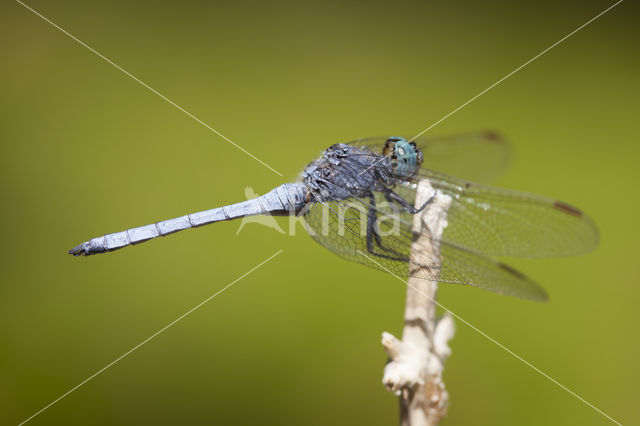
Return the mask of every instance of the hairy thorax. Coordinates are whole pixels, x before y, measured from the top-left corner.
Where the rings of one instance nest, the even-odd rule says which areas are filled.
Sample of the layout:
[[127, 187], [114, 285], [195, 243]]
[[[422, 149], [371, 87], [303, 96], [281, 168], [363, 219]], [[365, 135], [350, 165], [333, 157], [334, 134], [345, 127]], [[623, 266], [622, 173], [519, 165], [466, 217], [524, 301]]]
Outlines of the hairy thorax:
[[392, 184], [393, 176], [389, 159], [383, 156], [359, 149], [347, 144], [334, 144], [326, 150], [320, 158], [309, 164], [302, 175], [307, 192], [306, 197], [307, 202], [321, 202], [331, 200], [342, 200], [353, 197], [367, 197], [373, 190], [379, 190], [380, 186]]

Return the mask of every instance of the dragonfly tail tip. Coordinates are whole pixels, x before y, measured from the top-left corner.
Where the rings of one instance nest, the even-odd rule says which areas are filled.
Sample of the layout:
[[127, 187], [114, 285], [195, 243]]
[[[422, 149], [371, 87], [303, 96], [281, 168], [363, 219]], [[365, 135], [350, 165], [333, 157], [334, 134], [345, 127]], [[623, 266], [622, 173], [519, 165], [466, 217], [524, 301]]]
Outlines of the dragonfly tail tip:
[[86, 250], [85, 249], [85, 243], [82, 244], [77, 246], [73, 248], [68, 251], [68, 254], [75, 256], [86, 256], [87, 254]]

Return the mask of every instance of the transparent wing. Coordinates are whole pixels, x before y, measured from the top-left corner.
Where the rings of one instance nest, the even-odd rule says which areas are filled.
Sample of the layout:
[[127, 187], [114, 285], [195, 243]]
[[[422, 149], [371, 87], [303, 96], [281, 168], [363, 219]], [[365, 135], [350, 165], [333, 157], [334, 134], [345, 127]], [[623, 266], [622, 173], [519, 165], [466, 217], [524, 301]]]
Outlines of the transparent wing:
[[[413, 216], [407, 213], [399, 213], [400, 221], [382, 221], [374, 237], [368, 230], [367, 221], [371, 204], [369, 200], [361, 199], [349, 199], [349, 200], [312, 205], [305, 215], [308, 231], [315, 240], [341, 257], [390, 273], [405, 277], [409, 275], [409, 270], [418, 271], [415, 275], [420, 278], [442, 282], [470, 285], [499, 293], [537, 301], [546, 300], [547, 296], [543, 289], [524, 275], [497, 261], [444, 242], [440, 242], [440, 255], [424, 255], [424, 253], [434, 253], [427, 247], [421, 249], [422, 245], [414, 241], [411, 229]], [[386, 202], [383, 196], [376, 194], [375, 198], [376, 204], [375, 211], [377, 218], [398, 216], [398, 211]], [[412, 255], [412, 243], [415, 253], [421, 253], [420, 257]]]
[[[488, 182], [502, 173], [508, 164], [509, 158], [509, 152], [507, 142], [498, 134], [491, 131], [483, 131], [440, 137], [429, 137], [417, 138], [414, 142], [423, 151], [424, 161], [421, 167], [476, 182]], [[377, 154], [381, 154], [386, 141], [389, 137], [362, 138], [349, 143], [353, 145], [363, 147]]]
[[[475, 252], [493, 256], [507, 256], [536, 258], [573, 255], [587, 252], [596, 246], [598, 239], [597, 230], [592, 220], [577, 208], [563, 202], [535, 195], [476, 184], [425, 169], [419, 169], [418, 178], [428, 179], [433, 187], [452, 197], [452, 202], [447, 215], [448, 226], [444, 229], [443, 242]], [[394, 190], [410, 203], [415, 201], [415, 184], [397, 185]]]

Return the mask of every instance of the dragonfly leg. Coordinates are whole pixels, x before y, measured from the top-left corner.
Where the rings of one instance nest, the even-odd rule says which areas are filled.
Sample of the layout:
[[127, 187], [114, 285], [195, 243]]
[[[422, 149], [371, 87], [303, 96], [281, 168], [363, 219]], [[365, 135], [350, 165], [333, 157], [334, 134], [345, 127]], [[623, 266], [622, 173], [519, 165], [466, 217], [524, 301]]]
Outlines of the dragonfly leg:
[[371, 194], [369, 204], [369, 208], [367, 214], [367, 231], [366, 239], [367, 249], [370, 253], [374, 254], [373, 244], [375, 239], [376, 245], [384, 250], [379, 234], [375, 230], [375, 222], [377, 219], [377, 215], [375, 205], [375, 200]]
[[[391, 248], [386, 247], [382, 242], [380, 235], [376, 232], [375, 225], [377, 218], [377, 212], [375, 203], [375, 199], [371, 193], [370, 197], [369, 206], [367, 217], [367, 225], [366, 246], [369, 253], [375, 256], [387, 259], [407, 262], [409, 259]], [[386, 252], [395, 255], [391, 256], [386, 254], [378, 253], [374, 248], [374, 241], [376, 246]]]
[[387, 188], [385, 191], [385, 196], [389, 200], [397, 203], [408, 212], [412, 214], [416, 214], [422, 211], [426, 207], [435, 199], [436, 193], [430, 196], [420, 208], [416, 208], [399, 195], [394, 192], [390, 189]]

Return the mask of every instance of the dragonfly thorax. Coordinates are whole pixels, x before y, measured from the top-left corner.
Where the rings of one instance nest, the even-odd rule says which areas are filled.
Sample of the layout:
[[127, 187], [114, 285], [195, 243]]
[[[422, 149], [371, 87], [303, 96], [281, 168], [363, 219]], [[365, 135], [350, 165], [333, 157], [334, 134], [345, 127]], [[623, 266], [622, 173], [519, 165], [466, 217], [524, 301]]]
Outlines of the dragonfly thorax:
[[345, 144], [335, 144], [328, 148], [321, 157], [308, 165], [302, 176], [308, 192], [307, 200], [319, 202], [334, 200], [343, 200], [353, 197], [361, 198], [368, 197], [371, 192], [379, 189], [380, 185], [393, 185], [394, 173], [391, 166], [391, 160], [380, 155]]

